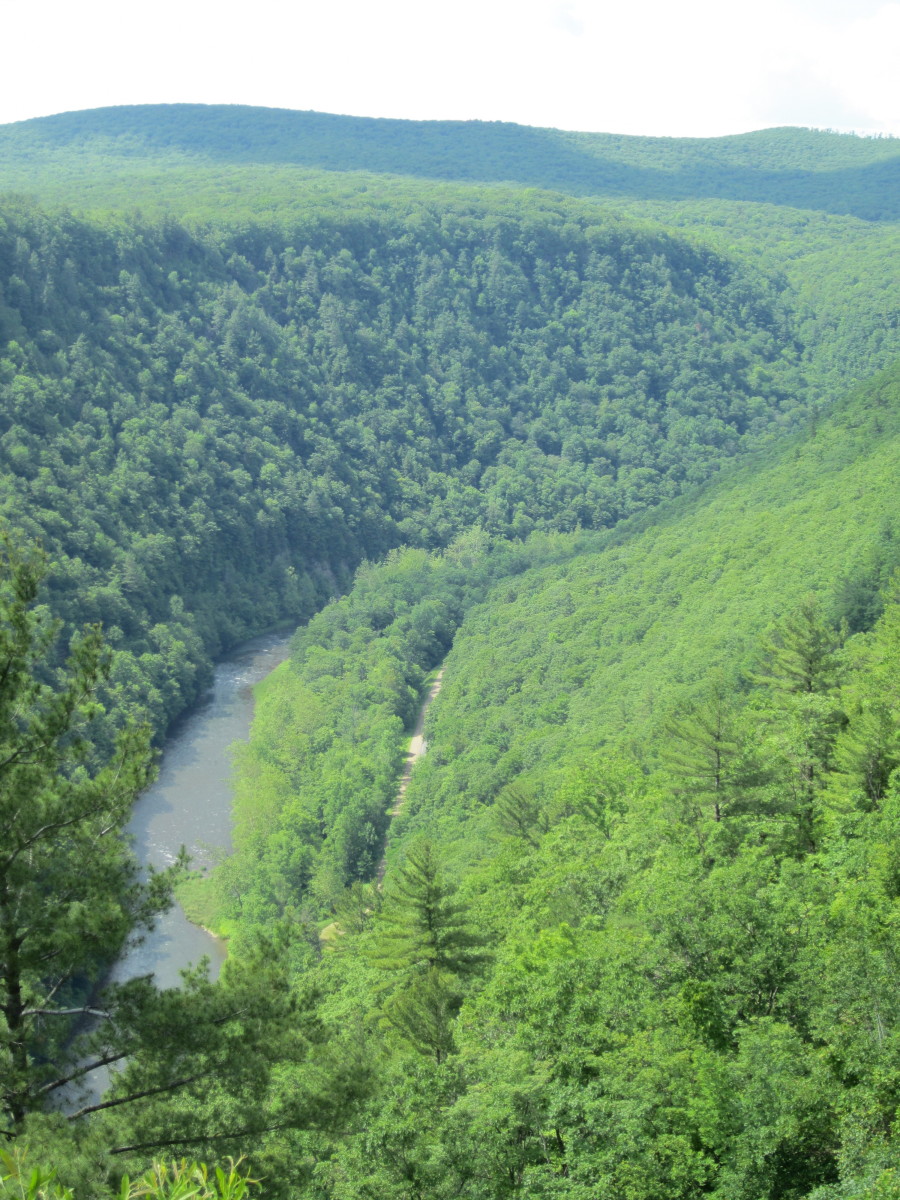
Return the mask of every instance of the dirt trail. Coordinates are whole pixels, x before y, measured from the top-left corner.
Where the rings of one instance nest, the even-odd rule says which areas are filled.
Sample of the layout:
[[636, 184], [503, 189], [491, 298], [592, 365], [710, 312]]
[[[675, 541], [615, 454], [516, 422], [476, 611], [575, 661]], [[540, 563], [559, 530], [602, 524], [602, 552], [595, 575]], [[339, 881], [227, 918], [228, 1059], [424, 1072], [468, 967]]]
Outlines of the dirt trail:
[[[404, 766], [394, 803], [388, 813], [392, 820], [401, 812], [406, 792], [415, 764], [425, 751], [424, 725], [427, 712], [432, 702], [441, 690], [444, 668], [440, 667], [422, 703], [404, 761]], [[377, 884], [380, 888], [385, 872], [386, 866], [386, 855], [383, 855], [378, 865], [376, 876]]]

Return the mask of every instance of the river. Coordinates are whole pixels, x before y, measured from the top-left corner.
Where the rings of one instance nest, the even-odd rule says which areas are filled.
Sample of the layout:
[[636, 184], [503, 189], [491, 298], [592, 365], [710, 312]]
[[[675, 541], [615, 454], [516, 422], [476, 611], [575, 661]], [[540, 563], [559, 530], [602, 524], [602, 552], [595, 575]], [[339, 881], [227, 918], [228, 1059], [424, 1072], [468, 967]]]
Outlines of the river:
[[[127, 830], [141, 866], [165, 867], [173, 862], [183, 845], [190, 852], [193, 867], [209, 866], [223, 850], [231, 849], [232, 781], [229, 749], [234, 742], [248, 738], [253, 712], [252, 687], [289, 655], [289, 632], [264, 634], [237, 647], [215, 667], [212, 686], [206, 697], [176, 722], [164, 744], [157, 779], [137, 800]], [[189, 921], [177, 902], [138, 944], [128, 947], [106, 978], [117, 983], [152, 973], [159, 988], [178, 987], [183, 969], [208, 958], [210, 977], [217, 977], [225, 956], [225, 943]], [[102, 1066], [84, 1077], [80, 1082], [60, 1090], [55, 1102], [62, 1111], [72, 1112], [86, 1101], [97, 1102], [110, 1083], [110, 1069]]]
[[[232, 793], [229, 747], [236, 741], [248, 738], [253, 708], [252, 687], [288, 656], [290, 633], [264, 634], [240, 646], [216, 666], [212, 687], [207, 697], [176, 723], [164, 745], [157, 781], [138, 798], [128, 828], [140, 864], [162, 868], [172, 863], [182, 846], [186, 846], [195, 868], [210, 865], [223, 850], [230, 850]], [[178, 904], [162, 916], [141, 944], [129, 948], [110, 973], [113, 980], [121, 982], [137, 976], [153, 974], [159, 988], [178, 986], [182, 969], [208, 956], [211, 976], [216, 977], [226, 954], [223, 942], [188, 921]]]

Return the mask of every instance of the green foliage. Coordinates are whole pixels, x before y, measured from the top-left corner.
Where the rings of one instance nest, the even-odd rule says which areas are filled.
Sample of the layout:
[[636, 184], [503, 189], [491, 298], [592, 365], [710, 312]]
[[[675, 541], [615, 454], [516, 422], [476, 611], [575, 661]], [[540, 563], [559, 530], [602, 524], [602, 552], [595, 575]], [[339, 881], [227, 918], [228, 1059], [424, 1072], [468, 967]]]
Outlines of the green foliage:
[[673, 202], [627, 200], [616, 204], [615, 209], [635, 218], [650, 219], [699, 239], [724, 253], [740, 257], [749, 266], [774, 274], [787, 284], [786, 302], [793, 311], [804, 352], [804, 368], [820, 406], [825, 408], [850, 385], [868, 378], [874, 370], [889, 366], [900, 354], [900, 325], [893, 269], [900, 233], [895, 222], [883, 223], [785, 208], [766, 203], [689, 200]]
[[[125, 729], [109, 761], [98, 762], [91, 741], [98, 705], [94, 695], [109, 664], [96, 626], [74, 643], [66, 667], [54, 671], [48, 659], [58, 627], [35, 602], [45, 565], [41, 556], [21, 553], [7, 538], [0, 568], [0, 1082], [3, 1137], [30, 1139], [40, 1158], [57, 1153], [61, 1188], [103, 1183], [109, 1154], [134, 1155], [161, 1145], [213, 1143], [217, 1153], [232, 1133], [236, 1142], [251, 1120], [264, 1124], [273, 1057], [284, 1063], [304, 1058], [311, 1033], [302, 1001], [285, 976], [289, 939], [246, 950], [242, 963], [229, 963], [220, 985], [210, 984], [204, 963], [176, 990], [158, 992], [147, 977], [120, 984], [99, 982], [129, 936], [139, 935], [171, 901], [172, 881], [184, 864], [142, 879], [122, 833], [136, 794], [152, 776], [148, 729]], [[106, 1099], [81, 1093], [93, 1070], [117, 1065]], [[54, 1181], [38, 1172], [27, 1173], [25, 1186], [37, 1195]], [[92, 1114], [102, 1114], [84, 1138], [78, 1134], [78, 1123]], [[172, 1143], [173, 1120], [180, 1134]]]
[[[598, 539], [568, 561], [516, 574], [497, 584], [486, 603], [471, 609], [454, 641], [440, 696], [431, 713], [430, 751], [416, 769], [407, 793], [403, 827], [445, 840], [475, 844], [490, 828], [487, 810], [507, 784], [520, 777], [544, 786], [606, 741], [636, 748], [653, 735], [651, 762], [658, 757], [656, 731], [675, 720], [718, 667], [727, 679], [742, 668], [749, 677], [760, 671], [759, 643], [778, 637], [771, 627], [815, 588], [825, 598], [838, 579], [869, 562], [891, 512], [892, 479], [899, 467], [896, 419], [897, 370], [859, 391], [854, 404], [819, 427], [809, 440], [734, 472], [700, 496], [683, 500], [656, 519], [638, 522]], [[781, 726], [779, 757], [792, 762], [798, 781], [811, 766], [804, 749], [808, 731], [810, 753], [826, 753], [839, 729], [827, 698], [820, 703], [813, 696], [808, 706], [797, 700], [790, 726]], [[728, 738], [747, 737], [733, 768], [745, 782], [759, 769], [753, 740], [764, 731], [758, 717], [755, 732], [736, 727]], [[835, 633], [821, 649], [829, 683]]]
[[250, 1187], [258, 1182], [239, 1172], [240, 1161], [230, 1160], [227, 1172], [221, 1167], [215, 1167], [212, 1171], [204, 1164], [189, 1163], [185, 1160], [168, 1164], [164, 1162], [156, 1164], [142, 1178], [132, 1181], [124, 1177], [120, 1191], [120, 1200], [136, 1200], [140, 1197], [146, 1197], [150, 1200], [230, 1200], [242, 1200], [250, 1195]]
[[540, 834], [546, 831], [546, 819], [541, 802], [534, 789], [523, 783], [514, 780], [501, 791], [495, 805], [497, 825], [502, 832], [510, 836], [521, 839], [534, 847]]
[[443, 986], [442, 976], [468, 974], [477, 969], [484, 956], [478, 950], [482, 940], [467, 928], [463, 909], [455, 895], [456, 888], [447, 880], [436, 847], [428, 840], [418, 840], [408, 846], [402, 863], [395, 866], [387, 878], [385, 899], [376, 928], [377, 940], [373, 956], [375, 963], [386, 970], [411, 975], [425, 975], [426, 981], [422, 997], [432, 1002]]
[[0, 1196], [12, 1198], [16, 1200], [73, 1200], [73, 1193], [55, 1182], [55, 1171], [25, 1165], [25, 1156], [18, 1146], [10, 1152], [0, 1148]]
[[[323, 1093], [345, 1096], [353, 1128], [313, 1122], [304, 1142], [315, 1168], [293, 1171], [297, 1194], [386, 1195], [548, 1196], [627, 1195], [637, 1200], [796, 1200], [860, 1194], [863, 1186], [888, 1187], [896, 1103], [897, 884], [895, 752], [898, 604], [889, 586], [877, 624], [848, 638], [824, 614], [840, 610], [838, 585], [880, 555], [897, 448], [896, 372], [876, 381], [807, 440], [722, 479], [714, 489], [612, 533], [522, 547], [458, 596], [442, 691], [428, 715], [428, 752], [414, 770], [403, 813], [395, 818], [384, 894], [358, 887], [337, 908], [341, 928], [310, 972], [322, 988], [319, 1010], [333, 1059], [321, 1060]], [[300, 639], [296, 670], [328, 662], [341, 630], [349, 649], [358, 618], [389, 629], [401, 594], [443, 596], [454, 574], [449, 560], [408, 554], [361, 575], [357, 590], [317, 618]], [[280, 744], [263, 706], [257, 724], [270, 759]], [[441, 935], [480, 953], [476, 966], [442, 949]], [[343, 1073], [352, 1060], [360, 1083], [350, 1098]], [[272, 683], [266, 704], [289, 676]]]
[[699, 696], [682, 706], [668, 721], [665, 731], [666, 738], [663, 759], [668, 772], [676, 777], [695, 805], [710, 804], [715, 821], [720, 821], [736, 797], [747, 788], [749, 775], [746, 746], [749, 739], [735, 699], [735, 688], [720, 671], [708, 678]]
[[[242, 1200], [250, 1195], [250, 1187], [259, 1182], [240, 1172], [240, 1161], [230, 1160], [227, 1169], [183, 1161], [170, 1163], [158, 1162], [139, 1178], [132, 1180], [124, 1176], [115, 1200]], [[55, 1182], [55, 1172], [27, 1166], [25, 1153], [17, 1146], [11, 1153], [0, 1150], [0, 1168], [5, 1172], [0, 1178], [0, 1196], [16, 1200], [78, 1200], [75, 1192]], [[112, 1191], [105, 1193], [112, 1200]]]
[[290, 665], [271, 680], [258, 701], [252, 740], [236, 754], [235, 854], [214, 873], [210, 889], [218, 896], [218, 918], [236, 923], [237, 932], [289, 912], [319, 916], [341, 906], [344, 886], [372, 877], [381, 856], [409, 731], [415, 720], [428, 673], [440, 663], [466, 610], [483, 597], [494, 578], [523, 569], [528, 563], [570, 554], [568, 539], [536, 539], [529, 548], [508, 546], [477, 534], [456, 540], [442, 556], [417, 550], [392, 553], [381, 567], [365, 564], [357, 573], [355, 586], [346, 598], [327, 607], [296, 635]]
[[714, 473], [726, 460], [794, 425], [806, 406], [795, 343], [776, 288], [716, 254], [561, 200], [532, 205], [517, 197], [487, 195], [449, 200], [439, 211], [423, 197], [345, 211], [312, 199], [308, 213], [233, 227], [191, 229], [170, 217], [79, 219], [21, 203], [7, 205], [0, 221], [0, 506], [9, 522], [46, 545], [55, 563], [46, 598], [70, 628], [100, 619], [114, 654], [104, 700], [110, 710], [141, 713], [161, 732], [206, 687], [212, 657], [229, 644], [282, 620], [308, 618], [365, 557], [378, 557], [400, 542], [439, 547], [476, 524], [495, 536], [522, 537], [533, 531], [605, 526], [666, 499]]
[[135, 796], [153, 775], [146, 729], [126, 729], [109, 760], [92, 769], [91, 738], [98, 686], [110, 667], [97, 626], [72, 643], [70, 658], [58, 673], [50, 669], [51, 648], [60, 628], [35, 603], [45, 564], [40, 556], [21, 553], [7, 536], [0, 560], [0, 989], [0, 1109], [5, 1127], [19, 1128], [28, 1112], [43, 1107], [54, 1092], [84, 1073], [85, 1037], [73, 1038], [73, 1019], [94, 1015], [114, 1025], [116, 1012], [99, 1011], [106, 1001], [88, 1004], [84, 977], [101, 971], [120, 949], [133, 928], [146, 926], [170, 901], [172, 871], [140, 882], [134, 860], [121, 838]]
[[763, 658], [761, 666], [754, 676], [755, 680], [789, 695], [822, 693], [832, 689], [836, 681], [837, 660], [836, 655], [840, 642], [835, 630], [828, 625], [821, 613], [815, 595], [805, 597], [800, 605], [783, 619], [763, 645]]
[[457, 1015], [463, 996], [455, 976], [432, 965], [422, 974], [410, 981], [405, 988], [395, 993], [387, 1002], [384, 1009], [384, 1021], [419, 1054], [432, 1057], [439, 1066], [455, 1048], [453, 1036], [453, 1018]]
[[[271, 1200], [626, 1196], [630, 1200], [836, 1200], [896, 1193], [900, 834], [897, 552], [892, 496], [899, 467], [896, 365], [829, 411], [844, 387], [898, 354], [892, 218], [896, 142], [786, 129], [692, 143], [465, 124], [373, 122], [308, 114], [179, 106], [73, 114], [0, 130], [4, 178], [52, 198], [159, 214], [78, 218], [14, 200], [0, 214], [0, 508], [9, 522], [47, 545], [55, 562], [40, 591], [37, 561], [11, 556], [0, 706], [0, 777], [8, 780], [0, 902], [7, 1123], [60, 1178], [3, 1151], [11, 1195], [242, 1197], [251, 1183], [238, 1164], [209, 1170], [194, 1161], [247, 1153]], [[206, 915], [234, 934], [220, 982], [191, 971], [180, 990], [157, 993], [145, 979], [107, 990], [95, 1030], [56, 1030], [50, 1006], [85, 1012], [85, 982], [166, 896], [167, 880], [140, 888], [114, 834], [145, 769], [145, 740], [114, 731], [144, 713], [159, 731], [205, 687], [212, 655], [246, 633], [318, 610], [259, 699], [253, 741], [239, 752], [234, 855], [202, 887]], [[66, 1113], [33, 1111], [89, 1068], [83, 1051], [119, 1067], [106, 1098]], [[427, 715], [427, 745], [398, 812], [396, 783], [427, 679], [443, 663], [445, 686]], [[62, 662], [50, 610], [71, 630], [102, 620], [112, 654], [91, 630]], [[583, 198], [517, 191], [512, 179], [558, 188]], [[614, 195], [624, 220], [583, 196]], [[807, 433], [784, 440], [810, 407], [816, 415]]]

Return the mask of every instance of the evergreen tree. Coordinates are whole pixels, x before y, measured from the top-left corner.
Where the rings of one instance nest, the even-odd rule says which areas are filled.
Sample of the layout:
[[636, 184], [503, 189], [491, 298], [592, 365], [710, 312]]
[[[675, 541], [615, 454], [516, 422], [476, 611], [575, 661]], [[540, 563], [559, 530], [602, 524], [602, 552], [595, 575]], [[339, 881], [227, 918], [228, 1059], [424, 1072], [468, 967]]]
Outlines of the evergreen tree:
[[817, 598], [811, 593], [792, 611], [778, 623], [770, 637], [762, 645], [762, 666], [753, 676], [754, 681], [788, 694], [827, 692], [835, 686], [837, 674], [837, 652], [840, 646], [840, 635], [823, 617]]
[[900, 763], [900, 686], [897, 679], [900, 665], [900, 576], [896, 576], [882, 594], [884, 610], [874, 629], [868, 634], [851, 642], [849, 679], [841, 692], [849, 723], [839, 736], [835, 750], [835, 759], [842, 783], [867, 806], [879, 807], [887, 792], [892, 773]]
[[374, 955], [375, 961], [384, 968], [416, 974], [434, 970], [463, 975], [474, 972], [484, 955], [479, 949], [483, 940], [468, 928], [462, 906], [455, 898], [456, 888], [445, 876], [437, 849], [431, 841], [423, 838], [408, 849], [404, 863], [389, 876], [382, 913], [380, 935]]
[[738, 787], [747, 781], [747, 766], [745, 760], [745, 738], [733, 685], [718, 671], [708, 679], [700, 695], [680, 708], [667, 722], [666, 731], [668, 738], [663, 751], [664, 761], [671, 772], [694, 799], [702, 805], [708, 803], [715, 821], [721, 820]]
[[514, 780], [503, 788], [498, 797], [495, 806], [495, 819], [500, 832], [506, 835], [523, 841], [533, 849], [539, 844], [540, 838], [547, 828], [547, 819], [540, 800], [533, 787], [521, 782]]
[[384, 1007], [384, 1021], [419, 1053], [433, 1058], [438, 1066], [455, 1049], [453, 1037], [453, 1023], [463, 999], [463, 993], [453, 974], [430, 967], [424, 974], [415, 978]]
[[47, 666], [58, 628], [35, 603], [46, 565], [40, 555], [22, 553], [7, 539], [0, 555], [0, 1014], [0, 1107], [7, 1130], [17, 1130], [29, 1111], [42, 1108], [51, 1094], [90, 1068], [77, 1065], [82, 1042], [71, 1037], [73, 1019], [90, 1013], [105, 1021], [111, 1015], [86, 1003], [85, 982], [116, 954], [134, 926], [147, 925], [168, 902], [170, 879], [160, 874], [142, 884], [121, 833], [136, 793], [149, 781], [151, 766], [147, 729], [127, 729], [109, 761], [93, 766], [89, 724], [98, 711], [92, 696], [107, 670], [107, 659], [98, 628], [90, 628], [74, 644], [66, 667], [54, 675]]
[[810, 594], [778, 623], [770, 637], [762, 645], [762, 667], [751, 678], [768, 690], [767, 708], [770, 746], [781, 765], [779, 784], [781, 792], [780, 808], [793, 819], [799, 849], [805, 853], [816, 849], [819, 842], [822, 813], [818, 798], [832, 764], [835, 740], [845, 720], [837, 692], [841, 635], [824, 619], [816, 596]]

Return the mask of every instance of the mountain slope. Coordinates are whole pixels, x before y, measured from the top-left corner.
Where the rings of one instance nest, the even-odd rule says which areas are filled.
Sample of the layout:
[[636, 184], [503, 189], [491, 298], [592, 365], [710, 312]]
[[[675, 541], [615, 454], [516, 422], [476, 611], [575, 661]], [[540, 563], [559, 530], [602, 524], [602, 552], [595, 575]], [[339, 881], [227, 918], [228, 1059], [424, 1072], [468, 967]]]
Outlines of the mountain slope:
[[[891, 350], [888, 243], [875, 216], [892, 210], [893, 146], [784, 130], [703, 146], [530, 131], [523, 151], [516, 129], [398, 128], [276, 113], [260, 139], [259, 114], [145, 110], [42, 123], [43, 150], [19, 128], [8, 177], [70, 201], [90, 196], [116, 211], [88, 221], [22, 204], [6, 206], [0, 231], [3, 512], [19, 528], [46, 541], [57, 562], [48, 601], [72, 623], [101, 617], [117, 653], [109, 703], [149, 709], [160, 728], [202, 686], [202, 665], [223, 641], [283, 616], [305, 616], [348, 579], [353, 564], [407, 541], [298, 633], [292, 661], [267, 687], [252, 745], [242, 753], [235, 855], [203, 887], [236, 929], [227, 974], [281, 995], [275, 1026], [249, 1035], [260, 1055], [254, 1088], [186, 1068], [174, 1098], [151, 1086], [159, 1066], [137, 1050], [128, 1070], [143, 1088], [139, 1112], [104, 1108], [83, 1142], [98, 1171], [142, 1170], [146, 1150], [250, 1154], [272, 1197], [406, 1198], [628, 1195], [629, 1200], [835, 1200], [893, 1194], [900, 1015], [897, 935], [900, 606], [884, 585], [900, 556], [892, 499], [900, 458], [900, 371], [893, 367], [804, 436], [792, 435], [809, 397], [798, 365], [817, 383], [863, 372]], [[449, 169], [462, 175], [502, 169], [664, 199], [627, 201], [692, 228], [690, 241], [604, 214], [596, 203], [534, 192], [298, 167], [291, 154], [398, 163], [425, 175]], [[381, 853], [405, 738], [425, 676], [446, 658], [446, 686], [428, 715], [428, 744], [391, 834], [385, 893], [366, 887]], [[748, 264], [793, 264], [802, 310]], [[30, 1131], [68, 1163], [64, 1133], [39, 1115]], [[163, 218], [122, 216], [146, 195]], [[726, 255], [701, 243], [707, 219]], [[171, 217], [194, 203], [205, 224]], [[757, 453], [708, 482], [733, 456]], [[783, 206], [798, 195], [819, 214]]]
[[[439, 556], [411, 550], [361, 572], [356, 587], [299, 633], [292, 662], [270, 680], [240, 766], [238, 853], [219, 874], [219, 898], [238, 922], [237, 961], [280, 919], [305, 943], [292, 951], [298, 986], [315, 995], [328, 1047], [290, 1081], [291, 1097], [336, 1107], [296, 1132], [263, 1138], [253, 1161], [282, 1163], [285, 1196], [404, 1194], [410, 1182], [427, 1198], [593, 1195], [598, 1187], [639, 1200], [859, 1200], [895, 1194], [895, 1054], [900, 1020], [897, 925], [900, 600], [889, 580], [900, 559], [892, 486], [900, 466], [900, 364], [859, 389], [828, 421], [689, 496], [602, 534], [537, 536], [524, 546], [493, 545], [471, 534]], [[385, 891], [367, 887], [423, 674], [444, 659], [444, 684], [426, 719], [427, 752], [416, 767], [391, 836]], [[270, 1102], [281, 1113], [285, 1095], [274, 1086]]]
[[806, 436], [728, 471], [722, 480], [647, 517], [625, 522], [609, 533], [533, 540], [520, 550], [469, 542], [433, 562], [414, 556], [364, 571], [356, 588], [297, 635], [294, 668], [271, 680], [238, 781], [239, 857], [230, 869], [244, 882], [240, 910], [273, 918], [286, 905], [328, 902], [345, 882], [366, 875], [376, 858], [402, 744], [402, 723], [416, 707], [409, 690], [446, 655], [442, 691], [427, 715], [428, 753], [416, 768], [391, 835], [399, 846], [416, 833], [438, 838], [464, 858], [490, 852], [495, 801], [514, 780], [552, 794], [560, 774], [604, 746], [641, 746], [658, 737], [670, 711], [717, 668], [733, 674], [749, 664], [766, 628], [813, 591], [835, 619], [848, 618], [856, 629], [900, 555], [892, 482], [900, 468], [900, 365], [863, 386], [835, 415]]
[[400, 542], [438, 546], [478, 521], [497, 534], [524, 536], [536, 527], [604, 526], [703, 479], [731, 456], [781, 433], [803, 412], [805, 395], [792, 363], [797, 354], [774, 291], [717, 255], [593, 212], [472, 201], [464, 205], [342, 212], [320, 207], [296, 223], [193, 231], [174, 221], [78, 220], [25, 206], [7, 208], [0, 223], [0, 493], [7, 522], [46, 545], [59, 563], [51, 581], [55, 610], [71, 623], [102, 619], [119, 655], [114, 681], [119, 704], [144, 703], [161, 729], [195, 694], [204, 677], [195, 664], [230, 641], [282, 619], [306, 617], [364, 556], [379, 556]]
[[[717, 139], [623, 138], [477, 122], [404, 122], [231, 106], [138, 106], [70, 113], [0, 128], [0, 180], [4, 189], [40, 196], [45, 202], [100, 211], [176, 213], [191, 223], [216, 226], [258, 221], [294, 224], [314, 218], [329, 206], [368, 219], [374, 211], [508, 204], [517, 196], [538, 208], [559, 207], [560, 201], [534, 188], [599, 199], [643, 220], [648, 216], [790, 282], [799, 321], [803, 322], [806, 364], [826, 402], [900, 353], [900, 324], [892, 267], [897, 252], [897, 139], [869, 139], [810, 130], [778, 129]], [[598, 200], [584, 203], [583, 216], [598, 212]]]
[[522, 774], [538, 778], [606, 743], [640, 742], [657, 733], [671, 706], [717, 667], [732, 671], [747, 666], [767, 626], [813, 592], [834, 618], [853, 617], [867, 588], [874, 592], [900, 557], [893, 482], [900, 470], [900, 365], [861, 387], [851, 402], [802, 441], [738, 468], [717, 484], [636, 525], [631, 522], [606, 538], [606, 549], [500, 584], [485, 605], [471, 613], [456, 635], [441, 694], [431, 710], [427, 735], [432, 752], [418, 769], [407, 793], [406, 818], [412, 828], [459, 830], [458, 820], [479, 819], [506, 782]]

